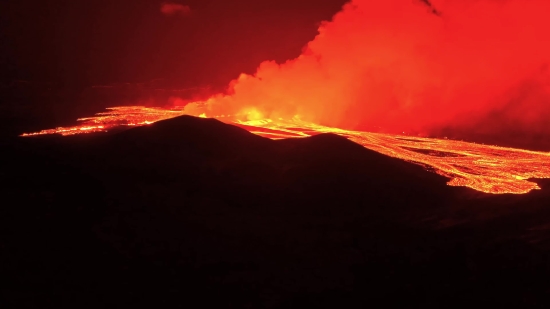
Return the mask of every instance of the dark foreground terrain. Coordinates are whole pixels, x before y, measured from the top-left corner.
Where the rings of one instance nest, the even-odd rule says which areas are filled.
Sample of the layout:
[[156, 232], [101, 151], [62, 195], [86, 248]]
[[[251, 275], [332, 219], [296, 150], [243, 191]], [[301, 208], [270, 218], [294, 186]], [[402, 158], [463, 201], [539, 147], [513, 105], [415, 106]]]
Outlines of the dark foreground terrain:
[[214, 120], [180, 117], [149, 126], [114, 133], [72, 137], [15, 138], [2, 140], [0, 229], [1, 308], [131, 308], [136, 306], [154, 308], [325, 308], [404, 307], [443, 308], [488, 305], [492, 307], [550, 307], [550, 181], [538, 181], [543, 189], [522, 196], [494, 196], [444, 185], [447, 180], [416, 165], [380, 155], [335, 135], [320, 135], [304, 139], [271, 141]]

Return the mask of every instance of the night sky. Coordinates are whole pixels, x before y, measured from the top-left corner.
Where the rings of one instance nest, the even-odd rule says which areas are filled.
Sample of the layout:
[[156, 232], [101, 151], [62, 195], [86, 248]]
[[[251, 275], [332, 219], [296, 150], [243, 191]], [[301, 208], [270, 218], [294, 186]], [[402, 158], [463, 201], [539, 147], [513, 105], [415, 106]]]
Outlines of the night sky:
[[[343, 0], [173, 0], [173, 4], [191, 8], [182, 14], [167, 15], [161, 11], [164, 0], [97, 0], [85, 1], [63, 0], [3, 0], [0, 4], [0, 134], [11, 136], [52, 127], [74, 125], [75, 119], [90, 116], [111, 106], [135, 105], [170, 106], [174, 97], [190, 100], [201, 100], [227, 90], [227, 86], [242, 73], [253, 74], [263, 61], [274, 60], [280, 63], [299, 56], [303, 47], [315, 37], [320, 23], [333, 17], [347, 1]], [[384, 120], [379, 126], [387, 128], [396, 123], [395, 132], [414, 131], [403, 127], [406, 120], [415, 125], [439, 120], [447, 113], [447, 119], [421, 132], [436, 136], [535, 149], [550, 149], [548, 124], [548, 82], [547, 65], [550, 46], [544, 38], [547, 31], [546, 1], [507, 1], [510, 11], [489, 10], [481, 15], [471, 11], [460, 12], [466, 21], [457, 24], [456, 33], [446, 33], [440, 37], [423, 35], [428, 32], [419, 23], [392, 22], [391, 18], [374, 26], [351, 28], [344, 32], [361, 38], [370, 36], [370, 29], [399, 29], [409, 34], [394, 42], [390, 34], [367, 44], [363, 38], [352, 43], [338, 40], [346, 35], [332, 36], [326, 48], [339, 47], [342, 51], [333, 60], [345, 59], [349, 66], [338, 67], [336, 77], [329, 82], [337, 95], [344, 124], [369, 124]], [[384, 56], [394, 57], [399, 65], [388, 75], [373, 75], [379, 79], [365, 81], [364, 74], [378, 68], [356, 66], [372, 49], [371, 44], [391, 49], [380, 57], [369, 54], [378, 63], [385, 63]], [[407, 102], [409, 92], [418, 94], [417, 109], [411, 113], [406, 105], [401, 110], [386, 98], [401, 94], [390, 87], [378, 87], [380, 83], [398, 84], [397, 89], [404, 89], [398, 102]], [[332, 107], [334, 100], [321, 94], [315, 97], [311, 86], [306, 91], [308, 100], [299, 100], [300, 104]], [[427, 47], [417, 54], [405, 52], [403, 46], [418, 37], [424, 38]], [[353, 102], [376, 102], [379, 113], [354, 110], [353, 106], [372, 108], [373, 104], [357, 104]], [[363, 4], [373, 13], [390, 2], [367, 2]], [[431, 81], [446, 81], [451, 88], [431, 89]], [[315, 71], [297, 74], [302, 82], [320, 74]], [[499, 27], [501, 16], [508, 16], [508, 21]], [[341, 76], [348, 76], [351, 83], [341, 83]], [[478, 1], [492, 6], [500, 1]], [[322, 84], [317, 88], [328, 89], [327, 84]], [[402, 1], [410, 7], [414, 1]], [[255, 101], [266, 103], [263, 96]], [[433, 109], [434, 105], [451, 107]], [[531, 75], [532, 66], [538, 75]], [[294, 102], [292, 97], [283, 102]], [[483, 113], [478, 107], [484, 105]]]
[[49, 1], [33, 0], [23, 1], [13, 0], [0, 3], [2, 44], [0, 54], [1, 77], [4, 81], [22, 80], [84, 86], [126, 82], [142, 82], [154, 79], [164, 79], [182, 87], [209, 86], [222, 87], [241, 73], [252, 73], [263, 60], [283, 61], [298, 56], [303, 46], [315, 36], [319, 22], [330, 19], [346, 1], [342, 0], [317, 1], [311, 0], [268, 0], [264, 1], [246, 0], [191, 0], [176, 3], [189, 6], [191, 10], [189, 14], [164, 15], [160, 10], [162, 1], [154, 0], [99, 0], [87, 1], [55, 0]]

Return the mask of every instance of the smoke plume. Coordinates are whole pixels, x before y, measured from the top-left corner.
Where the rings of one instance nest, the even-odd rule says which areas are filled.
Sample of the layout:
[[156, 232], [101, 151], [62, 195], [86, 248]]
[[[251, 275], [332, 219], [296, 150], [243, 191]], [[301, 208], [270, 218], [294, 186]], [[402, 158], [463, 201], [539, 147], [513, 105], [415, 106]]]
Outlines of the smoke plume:
[[280, 64], [270, 61], [261, 64], [254, 75], [242, 75], [230, 84], [227, 93], [214, 96], [203, 106], [189, 105], [186, 110], [194, 115], [205, 112], [207, 116], [235, 114], [247, 119], [290, 117], [298, 116], [303, 119], [327, 125], [353, 129], [361, 129], [378, 127], [387, 132], [434, 132], [445, 127], [489, 123], [494, 131], [511, 124], [546, 130], [544, 123], [550, 118], [550, 41], [547, 36], [550, 29], [550, 0], [351, 0], [332, 20], [321, 25], [317, 36], [305, 46], [300, 57]]
[[178, 4], [176, 3], [166, 2], [161, 4], [161, 6], [160, 11], [164, 14], [169, 16], [178, 15], [186, 15], [190, 13], [191, 11], [190, 7], [186, 5]]

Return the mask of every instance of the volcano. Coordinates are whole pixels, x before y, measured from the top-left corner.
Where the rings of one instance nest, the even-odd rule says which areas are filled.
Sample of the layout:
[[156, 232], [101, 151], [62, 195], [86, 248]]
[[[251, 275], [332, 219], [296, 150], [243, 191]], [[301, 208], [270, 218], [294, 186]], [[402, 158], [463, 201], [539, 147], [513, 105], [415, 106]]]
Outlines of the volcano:
[[7, 43], [0, 46], [0, 183], [0, 252], [0, 308], [349, 308], [407, 307], [438, 308], [481, 306], [492, 308], [550, 308], [550, 107], [550, 46], [548, 38], [550, 2], [546, 0], [399, 0], [135, 1], [28, 1], [0, 1], [0, 34]]
[[3, 303], [10, 307], [41, 307], [47, 303], [62, 307], [134, 306], [139, 305], [162, 306], [170, 304], [255, 308], [322, 307], [362, 307], [375, 304], [435, 307], [463, 307], [473, 302], [501, 306], [548, 306], [550, 287], [546, 279], [550, 273], [550, 208], [550, 182], [535, 180], [542, 189], [519, 195], [495, 195], [447, 185], [448, 178], [426, 170], [423, 166], [381, 154], [332, 133], [289, 139], [268, 139], [214, 119], [180, 116], [140, 127], [98, 134], [20, 138], [5, 142], [1, 191], [5, 202], [2, 208], [2, 278], [9, 288], [3, 290]]
[[[348, 130], [329, 127], [303, 121], [296, 117], [289, 120], [280, 119], [262, 119], [243, 121], [229, 115], [216, 117], [228, 123], [235, 124], [255, 134], [274, 139], [305, 137], [323, 133], [333, 133], [347, 138], [365, 147], [387, 155], [423, 165], [451, 179], [448, 184], [454, 186], [466, 186], [482, 192], [497, 194], [513, 193], [518, 194], [526, 193], [534, 189], [540, 189], [537, 184], [526, 180], [530, 178], [550, 178], [550, 153], [475, 144], [458, 141], [410, 136], [404, 136]], [[65, 136], [88, 133], [103, 132], [125, 126], [141, 126], [185, 114], [185, 108], [150, 108], [141, 106], [111, 107], [107, 112], [98, 113], [94, 116], [80, 119], [81, 123], [71, 127], [60, 127], [20, 135], [26, 137], [53, 134]], [[206, 117], [203, 113], [200, 117]], [[200, 103], [190, 103], [195, 105]]]

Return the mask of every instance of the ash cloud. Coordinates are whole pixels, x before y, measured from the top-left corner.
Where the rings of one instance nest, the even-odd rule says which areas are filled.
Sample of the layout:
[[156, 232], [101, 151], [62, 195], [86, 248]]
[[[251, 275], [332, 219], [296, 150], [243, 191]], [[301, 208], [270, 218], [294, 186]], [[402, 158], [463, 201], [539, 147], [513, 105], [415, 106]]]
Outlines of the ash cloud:
[[169, 2], [166, 2], [161, 4], [160, 12], [164, 14], [164, 15], [171, 16], [178, 16], [176, 15], [183, 16], [187, 15], [191, 12], [191, 8], [187, 5]]
[[550, 132], [545, 124], [550, 117], [550, 42], [547, 38], [550, 27], [550, 0], [353, 0], [330, 20], [320, 26], [318, 35], [304, 47], [303, 53], [297, 58], [281, 64], [270, 61], [261, 64], [254, 75], [242, 75], [229, 85], [227, 93], [212, 97], [204, 107], [191, 105], [187, 108], [190, 113], [206, 112], [208, 116], [239, 114], [246, 118], [299, 116], [303, 119], [327, 125], [356, 129], [378, 127], [387, 132], [412, 132], [429, 134], [453, 127], [467, 127], [474, 131], [481, 125], [485, 131], [497, 133], [512, 126]]

